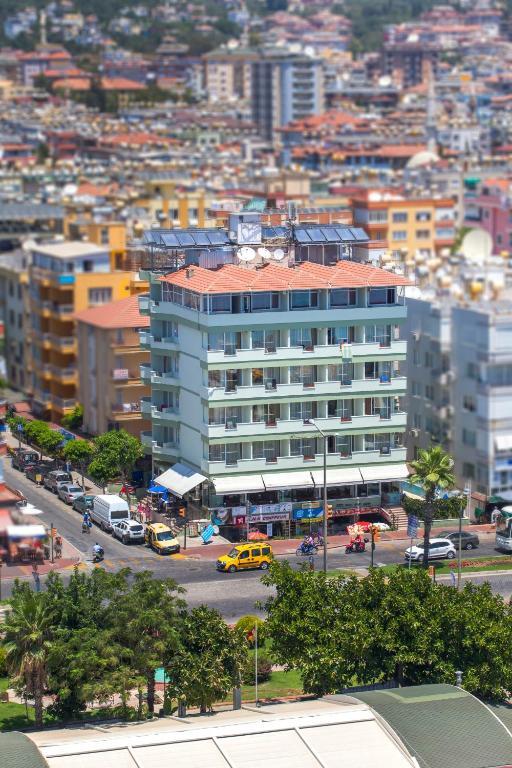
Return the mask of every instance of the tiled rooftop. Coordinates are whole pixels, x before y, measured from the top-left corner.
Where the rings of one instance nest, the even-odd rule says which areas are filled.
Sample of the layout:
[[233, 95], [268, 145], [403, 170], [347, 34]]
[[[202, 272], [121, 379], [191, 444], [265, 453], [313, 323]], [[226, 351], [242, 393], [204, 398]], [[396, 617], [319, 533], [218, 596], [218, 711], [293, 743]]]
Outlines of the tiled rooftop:
[[136, 328], [147, 327], [151, 324], [149, 318], [140, 314], [139, 310], [138, 297], [135, 295], [120, 300], [85, 310], [76, 314], [75, 319], [81, 322], [101, 328], [106, 329], [129, 328]]

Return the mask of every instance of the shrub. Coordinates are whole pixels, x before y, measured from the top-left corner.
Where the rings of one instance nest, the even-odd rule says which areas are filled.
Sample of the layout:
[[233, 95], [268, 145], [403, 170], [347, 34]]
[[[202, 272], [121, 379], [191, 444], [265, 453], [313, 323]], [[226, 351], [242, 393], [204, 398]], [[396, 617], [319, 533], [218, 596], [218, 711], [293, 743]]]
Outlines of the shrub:
[[6, 652], [5, 646], [4, 646], [0, 644], [0, 677], [4, 677], [7, 675]]
[[[272, 662], [269, 657], [263, 654], [258, 654], [257, 675], [258, 683], [266, 682], [271, 679], [272, 669]], [[253, 685], [255, 676], [255, 665], [254, 654], [248, 661], [242, 676], [242, 680], [245, 685]]]
[[258, 646], [263, 645], [266, 639], [265, 626], [265, 621], [254, 615], [247, 615], [240, 618], [235, 625], [235, 629], [242, 632], [246, 638], [250, 647], [254, 647], [254, 629], [257, 624], [258, 636]]

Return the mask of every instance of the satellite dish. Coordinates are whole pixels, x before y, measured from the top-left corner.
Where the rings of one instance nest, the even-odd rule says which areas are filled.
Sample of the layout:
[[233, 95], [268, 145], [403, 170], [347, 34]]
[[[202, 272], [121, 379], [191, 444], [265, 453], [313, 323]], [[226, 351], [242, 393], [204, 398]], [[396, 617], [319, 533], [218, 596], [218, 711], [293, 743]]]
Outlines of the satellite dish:
[[273, 253], [273, 258], [279, 261], [282, 260], [285, 256], [285, 252], [282, 248], [277, 248]]
[[486, 230], [478, 228], [472, 230], [465, 235], [460, 249], [466, 260], [472, 263], [481, 265], [488, 259], [492, 252], [493, 244], [492, 238]]
[[388, 75], [384, 75], [379, 78], [378, 83], [380, 87], [385, 88], [391, 86], [392, 82], [392, 78]]
[[22, 243], [22, 247], [23, 251], [28, 253], [29, 252], [33, 251], [37, 246], [37, 244], [35, 240], [31, 239], [27, 239]]
[[256, 256], [256, 252], [252, 247], [244, 246], [237, 251], [237, 257], [242, 261], [248, 262], [253, 260]]
[[311, 46], [306, 46], [304, 49], [304, 53], [307, 57], [314, 58], [316, 54], [315, 49]]
[[271, 259], [272, 257], [272, 253], [265, 247], [259, 247], [257, 250], [258, 255], [263, 259]]

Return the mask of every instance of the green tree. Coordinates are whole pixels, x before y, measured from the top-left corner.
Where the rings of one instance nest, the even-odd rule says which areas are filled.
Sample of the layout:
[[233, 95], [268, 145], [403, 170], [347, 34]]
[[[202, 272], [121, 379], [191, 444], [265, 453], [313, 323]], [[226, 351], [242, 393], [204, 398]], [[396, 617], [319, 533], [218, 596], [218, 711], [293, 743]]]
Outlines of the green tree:
[[61, 420], [62, 426], [68, 429], [77, 429], [81, 427], [83, 423], [84, 410], [82, 404], [77, 404], [70, 413], [63, 416]]
[[38, 446], [44, 455], [55, 457], [60, 451], [62, 445], [63, 439], [62, 435], [57, 431], [47, 427], [47, 429], [41, 431], [38, 437]]
[[102, 486], [111, 481], [121, 478], [125, 484], [129, 481], [136, 463], [144, 454], [141, 442], [135, 437], [123, 430], [114, 430], [99, 436], [94, 439], [95, 456], [89, 468], [91, 475], [100, 482]]
[[43, 698], [47, 677], [47, 667], [53, 623], [52, 613], [43, 593], [36, 593], [26, 589], [15, 592], [3, 627], [7, 666], [18, 688], [34, 698], [35, 724], [42, 728], [43, 720]]
[[179, 648], [171, 647], [168, 656], [167, 665], [170, 678], [169, 692], [176, 698], [183, 700], [189, 705], [198, 706], [203, 714], [211, 709], [214, 702], [224, 699], [231, 689], [240, 685], [243, 671], [247, 662], [247, 644], [242, 633], [229, 627], [218, 612], [205, 606], [201, 606], [183, 614], [181, 641]]
[[436, 493], [439, 490], [444, 490], [453, 488], [455, 484], [455, 478], [453, 470], [454, 460], [438, 445], [427, 450], [419, 450], [418, 459], [411, 462], [413, 473], [411, 477], [411, 482], [422, 487], [425, 492], [425, 501], [422, 507], [420, 515], [424, 525], [423, 545], [424, 549], [423, 558], [423, 567], [428, 568], [430, 534], [434, 518]]
[[94, 455], [94, 448], [91, 442], [86, 440], [74, 439], [67, 442], [63, 450], [64, 458], [81, 474], [82, 486], [85, 489], [85, 482], [84, 475]]
[[179, 624], [180, 620], [179, 612], [186, 606], [179, 598], [179, 594], [184, 591], [171, 579], [155, 579], [149, 571], [135, 574], [130, 590], [124, 593], [119, 593], [111, 605], [111, 623], [115, 627], [114, 636], [117, 642], [124, 647], [129, 654], [130, 667], [142, 682], [139, 686], [139, 702], [138, 717], [142, 718], [142, 695], [144, 686], [147, 692], [147, 706], [150, 713], [154, 713], [155, 697], [155, 671], [164, 665], [164, 659], [177, 652], [180, 640]]

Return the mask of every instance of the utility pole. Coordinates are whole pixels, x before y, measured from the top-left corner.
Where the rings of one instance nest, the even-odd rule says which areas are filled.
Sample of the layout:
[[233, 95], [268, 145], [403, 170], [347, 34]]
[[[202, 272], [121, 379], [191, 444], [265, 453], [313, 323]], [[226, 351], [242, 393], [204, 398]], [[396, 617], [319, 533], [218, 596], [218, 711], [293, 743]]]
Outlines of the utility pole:
[[374, 527], [372, 524], [371, 529], [371, 566], [373, 569], [374, 565], [374, 554], [375, 548], [374, 531]]
[[[458, 546], [457, 586], [457, 590], [460, 591], [462, 585], [461, 581], [462, 561], [462, 521], [463, 511], [464, 510], [460, 509], [459, 514], [459, 522], [458, 531], [459, 535]], [[464, 490], [464, 494], [467, 499], [466, 505], [466, 509], [468, 509], [470, 503], [471, 497], [471, 481], [470, 479]]]

